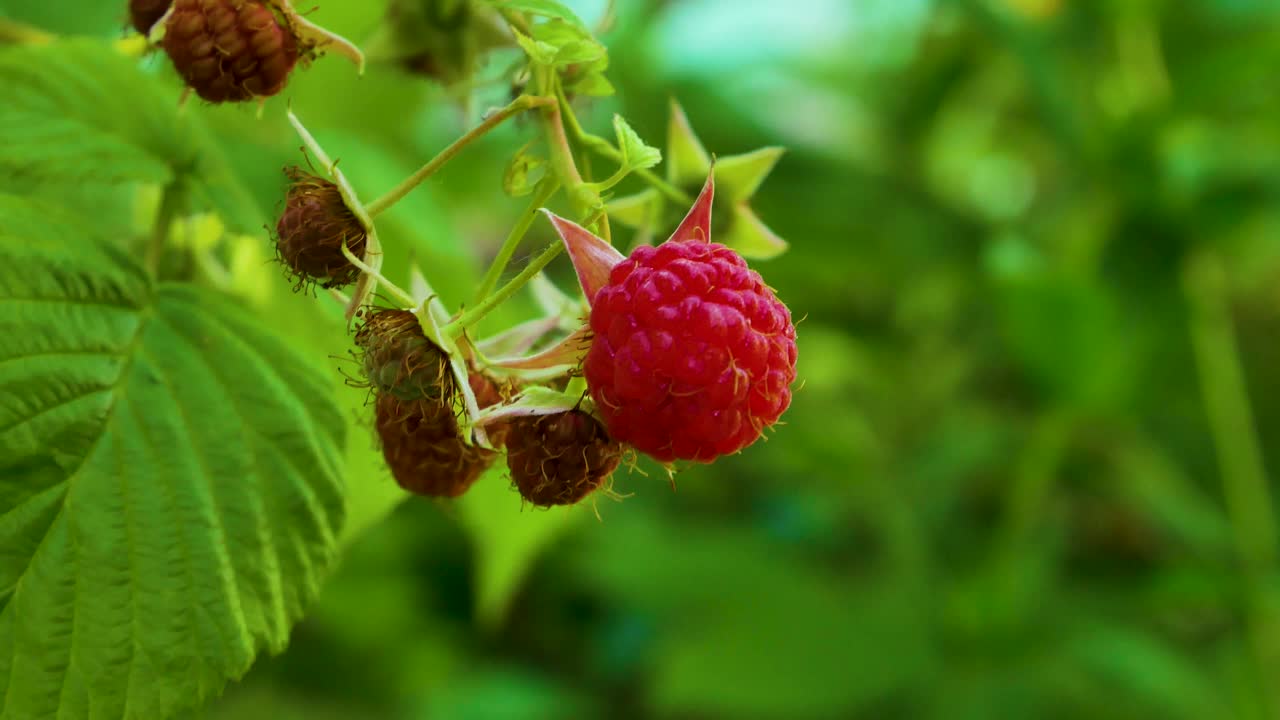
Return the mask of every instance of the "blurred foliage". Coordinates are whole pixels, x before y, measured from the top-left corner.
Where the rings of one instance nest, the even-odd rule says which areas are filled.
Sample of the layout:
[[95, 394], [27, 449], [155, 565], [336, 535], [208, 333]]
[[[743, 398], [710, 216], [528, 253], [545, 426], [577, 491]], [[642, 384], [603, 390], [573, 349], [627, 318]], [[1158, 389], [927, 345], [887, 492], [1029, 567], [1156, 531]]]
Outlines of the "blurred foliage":
[[[710, 152], [725, 155], [775, 143], [791, 148], [753, 201], [758, 214], [793, 245], [786, 255], [758, 266], [801, 322], [801, 389], [780, 431], [741, 456], [679, 473], [673, 493], [662, 470], [645, 464], [616, 483], [629, 497], [563, 516], [515, 510], [502, 477], [490, 476], [462, 506], [407, 502], [384, 520], [355, 506], [345, 559], [284, 656], [264, 660], [206, 714], [212, 718], [1009, 718], [1280, 718], [1280, 608], [1271, 476], [1280, 458], [1280, 5], [1264, 0], [802, 0], [792, 3], [621, 0], [609, 42], [616, 99], [583, 103], [584, 122], [603, 133], [613, 110], [622, 111], [643, 138], [663, 138], [670, 95], [679, 98]], [[286, 94], [359, 188], [376, 196], [457, 135], [477, 108], [501, 103], [502, 85], [468, 109], [423, 80], [377, 65], [359, 80], [341, 63], [324, 61], [295, 78]], [[460, 301], [521, 205], [501, 194], [502, 167], [528, 131], [516, 126], [485, 140], [385, 218], [391, 252], [418, 256], [449, 300]], [[267, 215], [274, 212], [283, 184], [278, 168], [298, 161], [279, 99], [265, 111], [197, 107]], [[56, 32], [119, 35], [123, 12], [104, 2], [0, 0], [0, 13]], [[276, 323], [318, 353], [343, 356], [344, 342], [278, 280]], [[326, 0], [315, 19], [359, 41], [376, 27], [383, 1]], [[398, 491], [358, 437], [351, 448], [354, 501]]]

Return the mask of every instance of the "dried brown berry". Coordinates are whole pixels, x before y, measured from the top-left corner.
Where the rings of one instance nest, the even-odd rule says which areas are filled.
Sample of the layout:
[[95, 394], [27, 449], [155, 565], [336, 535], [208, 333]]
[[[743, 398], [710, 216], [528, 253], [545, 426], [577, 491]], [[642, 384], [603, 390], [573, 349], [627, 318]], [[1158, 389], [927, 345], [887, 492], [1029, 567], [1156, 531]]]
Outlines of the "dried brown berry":
[[623, 454], [623, 446], [609, 438], [604, 426], [587, 413], [577, 410], [562, 413], [519, 418], [511, 421], [506, 441], [509, 468], [514, 483], [524, 498], [537, 506], [567, 505], [576, 503], [601, 486], [617, 467]]
[[379, 394], [392, 394], [404, 400], [426, 399], [441, 403], [452, 400], [456, 388], [444, 352], [426, 337], [416, 315], [408, 310], [394, 309], [365, 310], [363, 325], [356, 331], [355, 342], [360, 349], [360, 359], [369, 385]]
[[172, 4], [172, 0], [130, 0], [129, 7], [130, 21], [133, 27], [141, 34], [148, 35], [151, 29], [163, 16]]
[[360, 272], [341, 251], [344, 243], [353, 255], [362, 256], [368, 239], [365, 228], [346, 204], [336, 184], [318, 176], [311, 175], [296, 167], [285, 170], [292, 183], [287, 193], [285, 210], [276, 225], [277, 257], [294, 274], [300, 288], [314, 283], [326, 288], [347, 286], [357, 279]]
[[177, 0], [166, 24], [162, 46], [185, 81], [202, 98], [211, 102], [243, 101], [277, 94], [284, 88], [291, 72], [302, 55], [299, 39], [285, 18], [284, 10], [273, 0]]
[[404, 400], [393, 394], [379, 396], [376, 405], [376, 426], [381, 442], [384, 457], [396, 481], [403, 489], [416, 494], [434, 497], [458, 497], [494, 462], [497, 452], [465, 443], [461, 437], [451, 401], [429, 400]]

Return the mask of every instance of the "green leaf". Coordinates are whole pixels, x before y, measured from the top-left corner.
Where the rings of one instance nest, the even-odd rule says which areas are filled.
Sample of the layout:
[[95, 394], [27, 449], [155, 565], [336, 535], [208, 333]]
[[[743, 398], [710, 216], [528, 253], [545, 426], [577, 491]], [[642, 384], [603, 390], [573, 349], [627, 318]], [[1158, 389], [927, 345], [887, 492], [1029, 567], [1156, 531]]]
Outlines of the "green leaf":
[[591, 71], [583, 74], [579, 79], [566, 83], [566, 88], [574, 94], [592, 97], [607, 97], [613, 95], [616, 91], [613, 85], [601, 71]]
[[586, 26], [568, 6], [556, 0], [484, 0], [484, 2], [494, 8], [519, 11], [538, 16], [562, 20], [585, 30]]
[[614, 114], [613, 123], [619, 148], [622, 154], [622, 163], [624, 167], [628, 167], [633, 170], [646, 169], [654, 166], [661, 162], [662, 154], [660, 150], [646, 144], [630, 126], [620, 114]]
[[546, 42], [540, 41], [513, 30], [517, 42], [533, 62], [543, 65], [551, 66], [555, 64], [559, 48]]
[[344, 509], [341, 457], [345, 420], [332, 404], [330, 386], [308, 358], [299, 356], [261, 328], [257, 319], [222, 296], [191, 286], [153, 281], [116, 246], [91, 240], [85, 226], [31, 200], [0, 196], [0, 329], [8, 339], [0, 347], [0, 693], [1, 717], [167, 717], [220, 691], [227, 680], [243, 676], [260, 650], [281, 651], [330, 562]]
[[115, 184], [136, 181], [165, 185], [182, 176], [201, 205], [217, 210], [237, 231], [258, 231], [263, 224], [262, 213], [240, 183], [191, 111], [180, 117], [177, 95], [166, 92], [154, 78], [143, 74], [132, 61], [102, 42], [71, 39], [41, 46], [26, 45], [0, 48], [0, 84], [6, 96], [0, 107], [0, 172], [9, 188], [45, 185]]

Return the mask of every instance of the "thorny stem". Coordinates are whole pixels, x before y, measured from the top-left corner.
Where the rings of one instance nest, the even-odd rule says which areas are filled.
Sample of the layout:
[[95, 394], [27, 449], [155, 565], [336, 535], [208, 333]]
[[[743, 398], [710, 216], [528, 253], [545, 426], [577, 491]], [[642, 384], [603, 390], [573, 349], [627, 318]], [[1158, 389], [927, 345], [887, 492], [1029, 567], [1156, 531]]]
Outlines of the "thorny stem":
[[455, 337], [459, 336], [469, 327], [473, 325], [506, 300], [512, 296], [540, 272], [563, 251], [563, 244], [557, 239], [545, 249], [516, 276], [502, 287], [484, 298], [479, 304], [463, 313], [442, 329], [443, 334]]
[[165, 187], [153, 227], [145, 258], [145, 265], [154, 276], [158, 273], [160, 261], [169, 238], [171, 227], [181, 208], [185, 203], [186, 192], [181, 180], [172, 183]]
[[1225, 499], [1235, 538], [1247, 598], [1246, 621], [1263, 694], [1263, 707], [1273, 711], [1280, 709], [1280, 700], [1271, 681], [1274, 669], [1280, 665], [1280, 623], [1271, 600], [1270, 579], [1277, 560], [1277, 531], [1267, 477], [1254, 422], [1230, 312], [1227, 279], [1219, 258], [1207, 250], [1188, 261], [1184, 269], [1184, 288], [1190, 309], [1190, 329], [1207, 418], [1216, 449]]
[[489, 268], [475, 296], [475, 303], [480, 303], [493, 291], [520, 243], [534, 222], [537, 212], [558, 189], [560, 185], [559, 181], [553, 178], [547, 178], [540, 182], [533, 198], [516, 222]]
[[509, 118], [534, 107], [555, 105], [556, 101], [551, 97], [522, 95], [500, 110], [487, 118], [479, 125], [459, 138], [413, 174], [384, 195], [366, 205], [366, 211], [371, 218], [388, 209], [436, 172], [470, 143], [483, 136]]

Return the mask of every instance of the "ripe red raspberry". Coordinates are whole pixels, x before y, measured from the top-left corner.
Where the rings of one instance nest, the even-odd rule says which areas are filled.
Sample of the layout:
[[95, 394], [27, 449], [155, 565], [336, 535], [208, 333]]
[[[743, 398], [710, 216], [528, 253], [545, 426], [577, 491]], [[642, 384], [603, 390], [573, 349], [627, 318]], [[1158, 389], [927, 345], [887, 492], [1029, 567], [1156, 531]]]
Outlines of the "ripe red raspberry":
[[163, 16], [172, 4], [172, 0], [130, 0], [129, 6], [130, 20], [134, 28], [143, 35], [149, 34], [151, 29]]
[[294, 275], [300, 288], [316, 282], [325, 288], [347, 286], [357, 279], [360, 272], [341, 251], [344, 242], [353, 255], [363, 256], [367, 240], [367, 231], [347, 205], [337, 185], [329, 180], [303, 172], [297, 167], [285, 170], [293, 183], [287, 192], [285, 208], [276, 225], [276, 245], [278, 258]]
[[162, 46], [185, 81], [202, 98], [211, 102], [242, 101], [274, 95], [281, 91], [301, 55], [299, 39], [284, 17], [283, 9], [273, 0], [175, 0], [173, 12], [167, 20]]
[[485, 471], [497, 456], [497, 452], [465, 443], [461, 436], [451, 398], [406, 400], [392, 394], [378, 396], [376, 407], [376, 428], [381, 441], [383, 454], [395, 480], [403, 489], [416, 494], [434, 497], [459, 497]]
[[604, 427], [587, 413], [577, 410], [547, 415], [521, 417], [511, 421], [507, 438], [508, 465], [513, 481], [523, 497], [534, 505], [543, 507], [574, 504], [601, 486], [619, 464], [623, 451], [623, 445], [610, 439]]
[[720, 244], [693, 240], [672, 240], [655, 247], [643, 246], [612, 268], [607, 281], [593, 298], [590, 325], [595, 337], [583, 365], [588, 386], [611, 436], [663, 461], [683, 459], [705, 462], [741, 450], [755, 441], [789, 406], [797, 356], [795, 329], [788, 309], [734, 250]]

